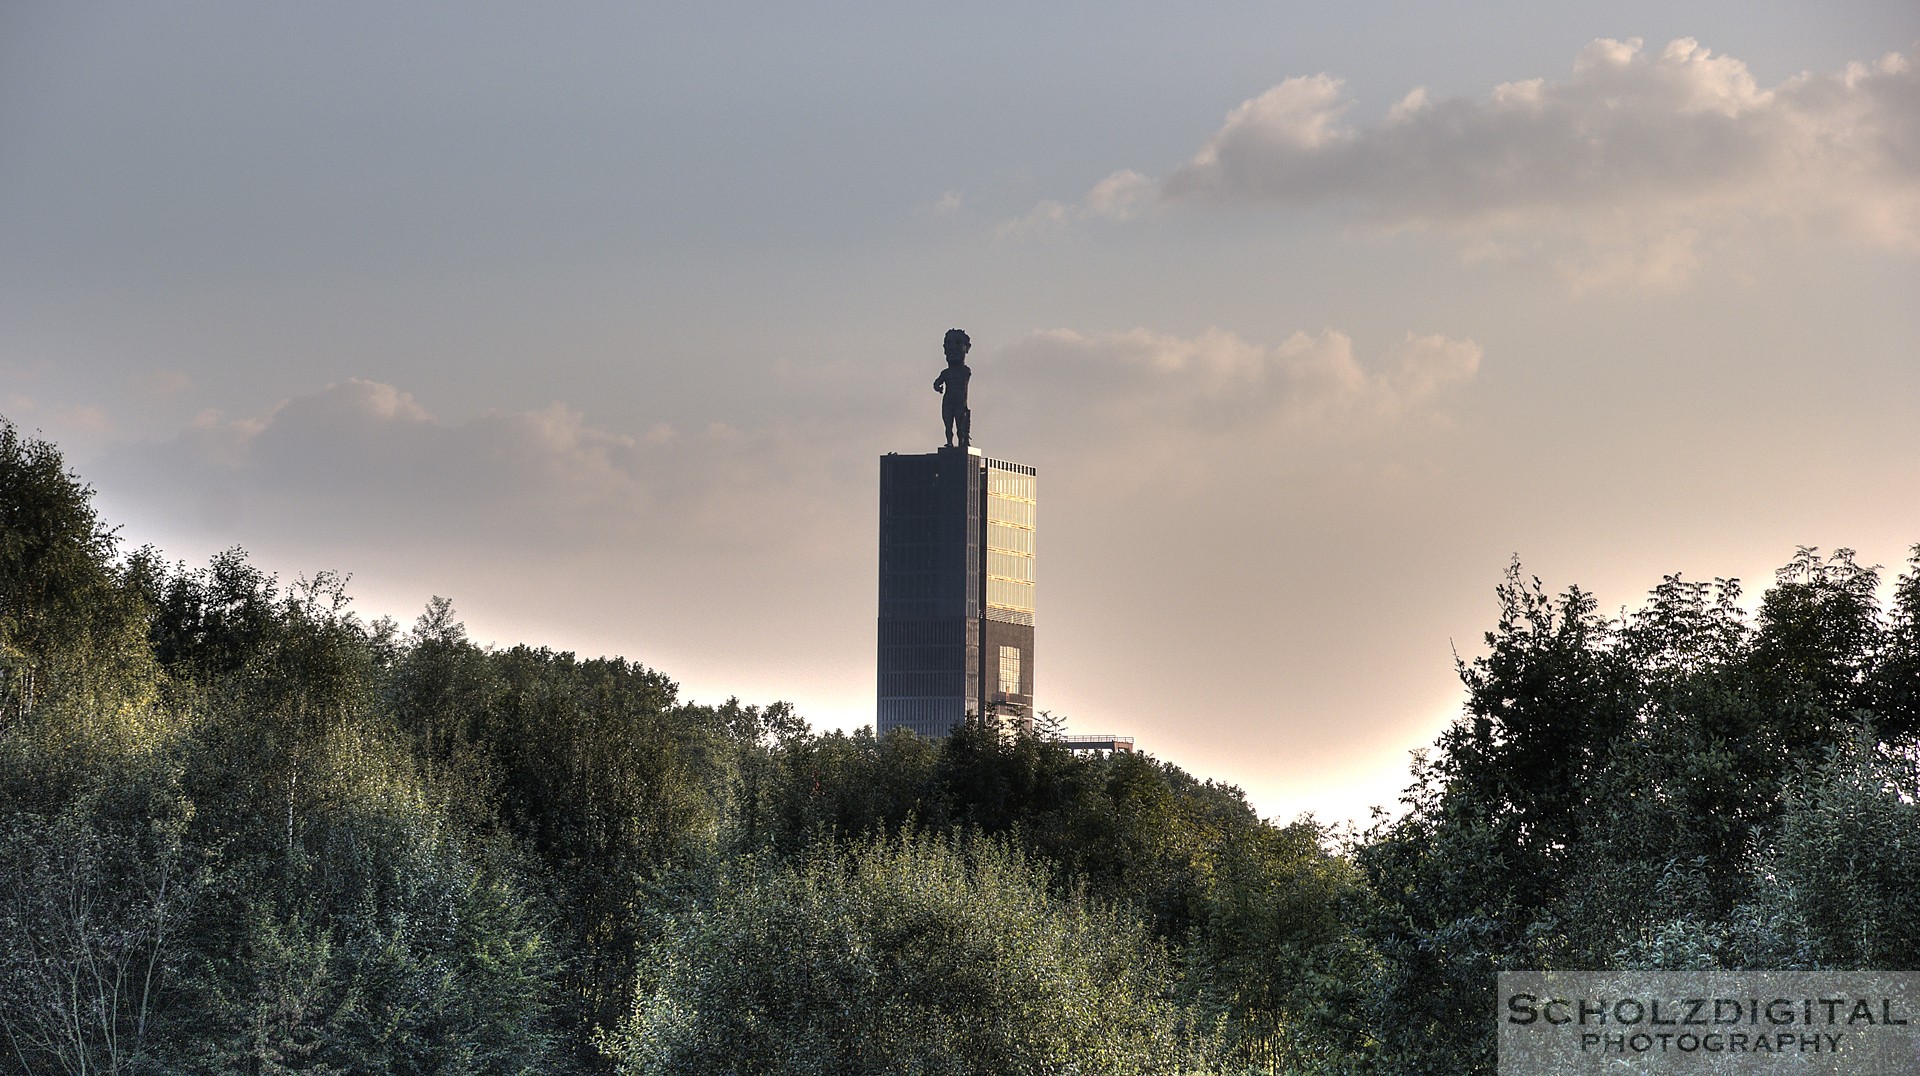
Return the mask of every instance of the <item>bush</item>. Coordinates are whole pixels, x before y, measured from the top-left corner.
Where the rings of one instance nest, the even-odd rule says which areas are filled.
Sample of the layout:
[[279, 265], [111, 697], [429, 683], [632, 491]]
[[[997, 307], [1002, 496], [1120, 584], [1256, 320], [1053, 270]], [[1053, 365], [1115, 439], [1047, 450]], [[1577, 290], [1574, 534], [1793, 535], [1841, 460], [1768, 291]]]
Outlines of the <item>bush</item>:
[[1170, 997], [1174, 977], [1165, 953], [1140, 925], [1106, 909], [1048, 896], [1042, 871], [1002, 842], [983, 838], [943, 838], [910, 833], [847, 847], [823, 845], [795, 866], [755, 860], [717, 872], [706, 895], [664, 922], [647, 953], [631, 1018], [602, 1044], [623, 1072], [638, 1074], [701, 1072], [864, 1073], [1172, 1073], [1200, 1068], [1199, 1054]]

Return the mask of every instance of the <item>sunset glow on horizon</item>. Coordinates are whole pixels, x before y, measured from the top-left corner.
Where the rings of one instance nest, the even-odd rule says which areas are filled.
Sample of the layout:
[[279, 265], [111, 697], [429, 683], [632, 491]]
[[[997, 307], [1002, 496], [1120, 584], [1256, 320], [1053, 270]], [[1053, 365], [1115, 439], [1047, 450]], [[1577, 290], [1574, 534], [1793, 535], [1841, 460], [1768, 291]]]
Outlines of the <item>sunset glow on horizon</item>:
[[1754, 601], [1798, 547], [1850, 548], [1894, 578], [1920, 535], [1920, 18], [1910, 4], [1494, 5], [1316, 11], [1240, 2], [1179, 14], [1136, 4], [900, 9], [859, 5], [303, 6], [18, 4], [0, 21], [0, 415], [59, 444], [124, 541], [194, 563], [235, 545], [282, 578], [339, 570], [362, 613], [410, 623], [433, 595], [449, 596], [474, 639], [623, 655], [665, 672], [696, 700], [792, 701], [817, 729], [873, 723], [878, 458], [939, 445], [942, 332], [970, 332], [974, 445], [1039, 469], [1035, 703], [1082, 731], [1116, 732], [1196, 775], [1242, 786], [1264, 816], [1362, 822], [1406, 786], [1409, 761], [1459, 710], [1455, 655], [1471, 661], [1497, 613], [1492, 590], [1514, 557], [1552, 591], [1579, 584], [1608, 612], [1636, 606], [1664, 575], [1737, 577]]

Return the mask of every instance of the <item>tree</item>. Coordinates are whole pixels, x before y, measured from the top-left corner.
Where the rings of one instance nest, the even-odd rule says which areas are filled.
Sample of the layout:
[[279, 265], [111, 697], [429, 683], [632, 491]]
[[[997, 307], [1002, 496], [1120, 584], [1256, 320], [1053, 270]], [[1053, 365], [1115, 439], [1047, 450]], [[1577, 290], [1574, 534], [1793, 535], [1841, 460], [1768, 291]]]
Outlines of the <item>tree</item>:
[[48, 759], [19, 741], [0, 746], [0, 764], [10, 776], [0, 794], [0, 1018], [10, 1070], [138, 1073], [158, 1070], [175, 1008], [178, 975], [187, 956], [179, 940], [205, 882], [195, 851], [184, 842], [193, 807], [180, 793], [173, 760], [150, 754], [101, 760], [85, 778], [58, 797], [45, 796]]
[[[46, 441], [21, 436], [14, 424], [0, 417], [0, 731], [20, 725], [61, 692], [85, 694], [67, 714], [121, 715], [146, 708], [144, 693], [152, 689], [141, 599], [114, 560], [118, 544], [113, 530], [100, 521], [91, 504], [92, 490], [67, 470], [57, 449]], [[121, 722], [118, 730], [97, 727], [92, 734], [101, 738], [131, 731]]]
[[1419, 766], [1405, 816], [1377, 826], [1357, 855], [1383, 905], [1372, 935], [1383, 961], [1374, 997], [1381, 1072], [1488, 1071], [1491, 1039], [1480, 1030], [1495, 971], [1530, 967], [1803, 966], [1911, 958], [1911, 853], [1911, 746], [1901, 708], [1913, 688], [1908, 611], [1920, 605], [1920, 585], [1903, 578], [1890, 621], [1876, 604], [1877, 573], [1844, 549], [1826, 557], [1803, 547], [1777, 575], [1751, 628], [1738, 608], [1738, 582], [1693, 583], [1668, 575], [1641, 609], [1608, 621], [1574, 588], [1556, 603], [1512, 572], [1499, 591], [1502, 615], [1485, 654], [1461, 668], [1470, 695], [1465, 716], [1442, 736], [1434, 759]]
[[1170, 1074], [1203, 1068], [1203, 1043], [1186, 1028], [1168, 996], [1174, 977], [1165, 954], [1143, 929], [1118, 912], [1048, 895], [1044, 872], [1002, 841], [907, 834], [849, 845], [821, 844], [794, 866], [761, 859], [719, 872], [694, 904], [663, 920], [645, 958], [631, 1016], [602, 1043], [624, 1073], [747, 1072], [883, 1074], [906, 1072], [992, 1074], [1057, 1072]]
[[1897, 580], [1888, 620], [1883, 649], [1872, 676], [1872, 688], [1879, 732], [1885, 736], [1910, 742], [1920, 735], [1920, 543], [1911, 548], [1907, 570]]
[[1878, 570], [1856, 564], [1852, 549], [1838, 549], [1823, 561], [1814, 548], [1800, 547], [1793, 559], [1776, 573], [1776, 583], [1764, 596], [1747, 670], [1756, 691], [1764, 699], [1771, 719], [1755, 730], [1777, 754], [1815, 753], [1844, 741], [1855, 711], [1868, 709], [1873, 701], [1868, 675], [1882, 647], [1884, 630], [1877, 598]]
[[1376, 957], [1355, 926], [1368, 918], [1372, 901], [1361, 875], [1349, 860], [1326, 849], [1327, 832], [1308, 818], [1284, 827], [1262, 824], [1229, 829], [1215, 848], [1204, 888], [1204, 909], [1185, 949], [1186, 991], [1197, 1011], [1222, 1016], [1229, 1057], [1255, 1072], [1344, 1073], [1365, 1071], [1371, 1034], [1365, 1025], [1365, 988], [1373, 976]]
[[1752, 921], [1780, 923], [1778, 932], [1794, 940], [1791, 952], [1776, 954], [1811, 966], [1866, 969], [1911, 967], [1920, 961], [1920, 757], [1909, 751], [1893, 752], [1880, 750], [1869, 727], [1856, 727], [1854, 736], [1833, 750], [1822, 764], [1805, 768], [1790, 782], [1777, 837], [1759, 860]]

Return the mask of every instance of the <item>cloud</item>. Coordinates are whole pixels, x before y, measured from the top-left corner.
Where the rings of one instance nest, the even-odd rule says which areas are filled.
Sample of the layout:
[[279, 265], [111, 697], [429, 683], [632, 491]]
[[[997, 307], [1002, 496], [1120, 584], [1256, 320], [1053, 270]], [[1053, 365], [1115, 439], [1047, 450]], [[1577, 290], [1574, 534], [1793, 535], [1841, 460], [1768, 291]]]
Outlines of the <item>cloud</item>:
[[[477, 639], [534, 639], [586, 653], [623, 653], [670, 672], [693, 697], [783, 697], [857, 717], [871, 700], [872, 595], [877, 462], [881, 452], [930, 450], [937, 441], [937, 401], [919, 374], [902, 395], [834, 410], [872, 370], [786, 383], [794, 411], [832, 414], [819, 422], [780, 416], [742, 427], [684, 421], [615, 428], [564, 402], [451, 417], [399, 385], [355, 378], [241, 414], [208, 411], [161, 439], [126, 444], [88, 467], [129, 538], [190, 560], [235, 543], [281, 574], [329, 567], [352, 573], [363, 612], [410, 616], [431, 593], [453, 596]], [[1238, 565], [1227, 537], [1254, 520], [1296, 511], [1308, 494], [1278, 475], [1326, 475], [1339, 490], [1362, 488], [1369, 468], [1393, 466], [1408, 455], [1388, 434], [1442, 412], [1448, 394], [1474, 378], [1482, 352], [1472, 341], [1417, 335], [1363, 356], [1343, 332], [1298, 333], [1270, 345], [1217, 329], [1187, 337], [1144, 329], [1109, 333], [1054, 329], [979, 352], [973, 385], [977, 444], [1042, 468], [1060, 570], [1046, 577], [1064, 612], [1072, 576], [1117, 577], [1139, 563], [1143, 541], [1199, 541], [1210, 563]]]
[[1297, 332], [1277, 345], [1263, 346], [1216, 328], [1188, 338], [1143, 329], [1098, 335], [1058, 329], [1034, 333], [995, 358], [1015, 387], [1011, 396], [1033, 412], [1019, 421], [1079, 429], [1075, 436], [1098, 441], [1094, 431], [1201, 440], [1281, 431], [1303, 434], [1366, 432], [1429, 410], [1447, 389], [1475, 377], [1483, 354], [1474, 341], [1410, 333], [1378, 363], [1362, 364], [1350, 337], [1340, 331]]
[[1130, 170], [1123, 170], [1107, 177], [1094, 187], [1086, 199], [1086, 211], [1091, 215], [1118, 220], [1129, 220], [1153, 199], [1155, 186], [1150, 178]]
[[1650, 51], [1638, 40], [1596, 40], [1578, 55], [1568, 76], [1503, 83], [1481, 98], [1431, 99], [1422, 87], [1409, 92], [1378, 123], [1354, 125], [1346, 120], [1355, 105], [1337, 78], [1324, 74], [1289, 79], [1238, 106], [1189, 162], [1156, 182], [1129, 171], [1108, 178], [1076, 206], [1052, 204], [1042, 216], [1058, 223], [1100, 215], [1108, 187], [1126, 177], [1130, 214], [1151, 203], [1347, 205], [1365, 222], [1387, 229], [1433, 229], [1462, 237], [1478, 257], [1549, 247], [1568, 278], [1581, 287], [1626, 282], [1663, 284], [1685, 279], [1702, 235], [1759, 221], [1805, 230], [1837, 229], [1869, 244], [1920, 252], [1920, 77], [1909, 57], [1895, 54], [1832, 74], [1805, 74], [1762, 88], [1744, 64], [1684, 38]]
[[104, 408], [94, 404], [79, 404], [68, 406], [49, 405], [43, 401], [21, 393], [11, 393], [0, 399], [0, 414], [27, 431], [48, 438], [60, 445], [71, 456], [77, 447], [90, 448], [102, 442], [117, 432], [117, 426]]
[[1023, 217], [1002, 224], [996, 233], [1003, 239], [1024, 239], [1059, 231], [1077, 220], [1096, 219], [1124, 221], [1133, 219], [1157, 200], [1159, 187], [1151, 178], [1131, 170], [1122, 170], [1105, 178], [1092, 189], [1084, 201], [1076, 206], [1054, 201], [1043, 201]]
[[281, 402], [259, 415], [232, 418], [209, 410], [169, 442], [124, 451], [106, 465], [162, 495], [198, 500], [206, 523], [228, 528], [245, 519], [279, 530], [361, 542], [410, 537], [477, 547], [519, 547], [561, 551], [624, 544], [633, 549], [714, 548], [751, 540], [745, 534], [770, 510], [797, 524], [810, 514], [787, 492], [817, 478], [827, 454], [792, 430], [745, 432], [718, 424], [690, 433], [659, 425], [637, 437], [600, 428], [562, 402], [527, 411], [494, 410], [460, 423], [438, 419], [408, 393], [390, 384], [354, 379]]
[[996, 230], [996, 236], [1002, 239], [1019, 240], [1048, 234], [1062, 230], [1076, 218], [1086, 216], [1085, 209], [1077, 209], [1054, 199], [1041, 202], [1025, 215], [1019, 218], [1001, 223]]
[[[94, 465], [105, 484], [141, 506], [199, 530], [347, 551], [404, 543], [483, 555], [626, 556], [718, 565], [729, 557], [766, 555], [772, 533], [781, 557], [838, 556], [869, 507], [872, 460], [898, 440], [891, 413], [876, 409], [868, 420], [779, 418], [748, 428], [715, 423], [683, 429], [665, 423], [631, 431], [604, 428], [565, 402], [527, 410], [496, 409], [460, 421], [443, 418], [396, 385], [353, 378], [238, 417], [209, 409], [168, 438], [120, 445]], [[1337, 442], [1367, 436], [1399, 421], [1436, 414], [1444, 393], [1475, 376], [1482, 350], [1473, 341], [1410, 334], [1384, 355], [1363, 363], [1344, 332], [1298, 333], [1269, 347], [1217, 329], [1185, 338], [1144, 329], [1112, 334], [1055, 329], [980, 356], [977, 435], [1010, 430], [1046, 453], [1071, 454], [1151, 441], [1171, 455], [1252, 444], [1275, 434]]]

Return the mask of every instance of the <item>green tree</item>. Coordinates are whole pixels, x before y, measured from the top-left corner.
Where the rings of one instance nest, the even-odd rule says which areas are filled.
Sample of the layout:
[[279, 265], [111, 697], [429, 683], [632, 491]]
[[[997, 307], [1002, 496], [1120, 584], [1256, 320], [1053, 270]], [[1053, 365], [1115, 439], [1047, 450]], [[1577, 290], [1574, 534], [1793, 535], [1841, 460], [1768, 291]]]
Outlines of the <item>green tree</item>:
[[795, 865], [753, 860], [719, 872], [699, 901], [663, 921], [644, 961], [631, 1017], [603, 1043], [624, 1073], [755, 1072], [859, 1074], [928, 1073], [1174, 1073], [1204, 1068], [1202, 1052], [1168, 996], [1175, 980], [1167, 956], [1145, 931], [1115, 911], [1048, 895], [1045, 872], [1001, 841], [908, 834], [850, 845], [820, 844]]
[[1906, 968], [1920, 963], [1920, 759], [1911, 751], [1883, 751], [1869, 727], [1862, 726], [1820, 765], [1806, 768], [1790, 782], [1777, 836], [1757, 862], [1754, 906], [1745, 916], [1753, 922], [1778, 924], [1774, 933], [1793, 940], [1790, 950], [1766, 955], [1827, 968]]
[[0, 769], [6, 773], [0, 793], [0, 977], [0, 1023], [12, 1072], [157, 1072], [172, 1025], [178, 974], [187, 954], [179, 941], [204, 883], [196, 854], [184, 841], [193, 806], [180, 794], [175, 764], [163, 755], [139, 754], [99, 760], [82, 780], [48, 796], [46, 756], [17, 740], [0, 746]]
[[1889, 614], [1882, 652], [1873, 672], [1872, 689], [1878, 729], [1882, 735], [1910, 742], [1920, 735], [1920, 543], [1911, 548], [1907, 570], [1898, 578]]
[[550, 1012], [556, 956], [539, 931], [534, 910], [512, 872], [451, 830], [447, 816], [428, 801], [404, 747], [364, 728], [345, 725], [313, 751], [312, 801], [303, 801], [295, 816], [292, 843], [238, 842], [217, 863], [211, 898], [194, 921], [195, 965], [190, 975], [193, 1034], [177, 1063], [190, 1071], [267, 1073], [292, 1071], [493, 1073], [549, 1071], [556, 1037]]
[[145, 613], [139, 592], [116, 562], [117, 541], [113, 530], [100, 521], [91, 504], [92, 490], [67, 470], [59, 453], [51, 443], [21, 435], [12, 423], [0, 416], [0, 732], [23, 725], [38, 710], [65, 693], [76, 697], [63, 716], [79, 723], [74, 733], [98, 741], [141, 734], [141, 719], [151, 717], [152, 661], [145, 643]]
[[1328, 833], [1308, 818], [1287, 826], [1255, 825], [1230, 830], [1215, 850], [1204, 899], [1205, 912], [1185, 946], [1186, 991], [1198, 1013], [1223, 1016], [1228, 1056], [1251, 1072], [1346, 1073], [1366, 1071], [1372, 1035], [1365, 1025], [1365, 989], [1375, 971], [1375, 955], [1355, 927], [1370, 915], [1371, 897], [1359, 872], [1349, 860], [1327, 850]]
[[[1357, 854], [1385, 910], [1372, 932], [1383, 962], [1373, 996], [1382, 1072], [1489, 1071], [1492, 1045], [1481, 1021], [1497, 970], [1524, 967], [1801, 965], [1897, 954], [1905, 943], [1887, 909], [1903, 909], [1906, 822], [1883, 765], [1905, 748], [1875, 743], [1883, 726], [1899, 741], [1904, 725], [1872, 711], [1907, 697], [1906, 591], [1898, 589], [1891, 622], [1878, 610], [1876, 573], [1842, 549], [1827, 557], [1803, 548], [1777, 575], [1751, 628], [1739, 608], [1737, 582], [1691, 583], [1669, 575], [1639, 610], [1610, 622], [1576, 589], [1555, 603], [1510, 571], [1487, 653], [1462, 669], [1470, 693], [1466, 715], [1441, 737], [1435, 758], [1419, 766], [1404, 816], [1378, 826]], [[1885, 949], [1837, 937], [1840, 924], [1817, 913], [1842, 903], [1865, 906]], [[1892, 849], [1831, 861], [1835, 848]]]

